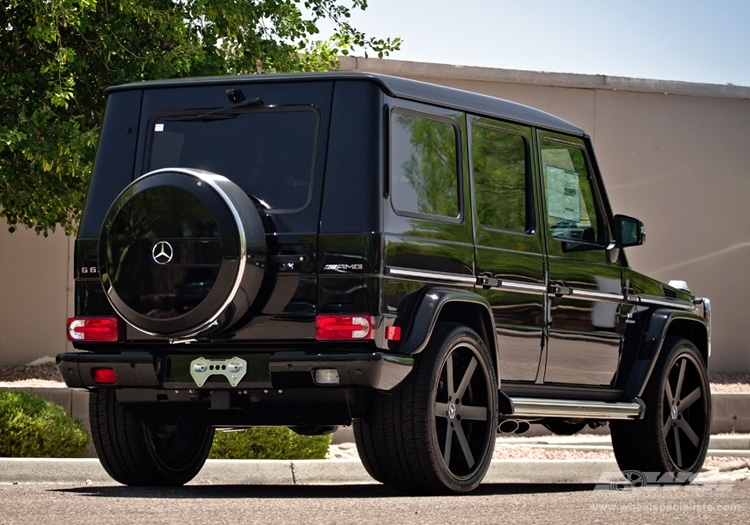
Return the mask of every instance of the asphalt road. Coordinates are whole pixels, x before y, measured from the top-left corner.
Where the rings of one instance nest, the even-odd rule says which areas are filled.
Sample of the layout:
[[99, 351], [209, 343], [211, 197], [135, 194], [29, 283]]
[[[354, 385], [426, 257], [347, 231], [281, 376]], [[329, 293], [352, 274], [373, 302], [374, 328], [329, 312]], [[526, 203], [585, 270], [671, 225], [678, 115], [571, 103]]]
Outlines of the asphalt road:
[[736, 481], [675, 488], [623, 488], [616, 490], [606, 486], [590, 484], [485, 484], [469, 496], [409, 497], [378, 484], [326, 486], [306, 486], [190, 485], [178, 488], [135, 488], [112, 484], [73, 485], [47, 484], [0, 484], [0, 524], [121, 524], [264, 523], [372, 524], [489, 523], [576, 523], [698, 523], [707, 524], [747, 523], [750, 509], [750, 481]]

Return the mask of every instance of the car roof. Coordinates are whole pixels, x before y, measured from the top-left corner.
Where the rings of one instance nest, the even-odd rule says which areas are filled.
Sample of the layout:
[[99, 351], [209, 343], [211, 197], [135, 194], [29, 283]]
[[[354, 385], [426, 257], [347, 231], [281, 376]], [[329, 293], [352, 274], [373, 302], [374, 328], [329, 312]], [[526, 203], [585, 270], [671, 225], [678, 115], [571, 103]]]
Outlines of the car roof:
[[463, 90], [395, 76], [363, 72], [323, 72], [318, 73], [263, 74], [213, 77], [199, 77], [139, 82], [110, 87], [106, 90], [107, 94], [127, 90], [161, 89], [175, 87], [237, 84], [283, 82], [356, 81], [366, 80], [377, 83], [387, 93], [393, 97], [438, 105], [478, 114], [582, 136], [586, 136], [585, 131], [565, 120], [538, 109], [510, 101]]

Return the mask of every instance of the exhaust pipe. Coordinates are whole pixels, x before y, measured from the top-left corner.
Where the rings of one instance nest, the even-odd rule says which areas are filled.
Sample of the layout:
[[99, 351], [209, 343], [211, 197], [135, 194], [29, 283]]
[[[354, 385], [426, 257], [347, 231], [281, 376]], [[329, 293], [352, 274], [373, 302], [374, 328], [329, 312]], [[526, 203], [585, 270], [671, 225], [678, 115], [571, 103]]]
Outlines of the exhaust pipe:
[[502, 434], [515, 434], [519, 427], [519, 421], [511, 419], [507, 419], [500, 422], [498, 427], [498, 431]]
[[499, 433], [504, 434], [522, 434], [528, 432], [530, 428], [530, 424], [528, 421], [524, 420], [507, 419], [500, 422], [498, 429]]
[[519, 420], [518, 423], [518, 427], [515, 433], [518, 434], [523, 434], [529, 431], [530, 429], [530, 424], [528, 421], [524, 420]]

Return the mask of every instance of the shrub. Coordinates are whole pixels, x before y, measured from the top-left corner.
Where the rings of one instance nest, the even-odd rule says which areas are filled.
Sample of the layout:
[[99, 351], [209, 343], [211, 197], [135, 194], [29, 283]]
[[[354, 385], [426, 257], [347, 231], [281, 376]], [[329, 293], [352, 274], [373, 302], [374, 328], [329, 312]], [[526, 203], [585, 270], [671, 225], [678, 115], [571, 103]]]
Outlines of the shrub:
[[331, 435], [311, 436], [302, 436], [285, 427], [255, 427], [246, 430], [226, 432], [217, 431], [209, 458], [217, 459], [325, 459], [331, 440]]
[[24, 392], [2, 391], [0, 395], [0, 457], [48, 457], [55, 458], [80, 457], [84, 454], [90, 437], [89, 433], [78, 420], [67, 414], [61, 406]]

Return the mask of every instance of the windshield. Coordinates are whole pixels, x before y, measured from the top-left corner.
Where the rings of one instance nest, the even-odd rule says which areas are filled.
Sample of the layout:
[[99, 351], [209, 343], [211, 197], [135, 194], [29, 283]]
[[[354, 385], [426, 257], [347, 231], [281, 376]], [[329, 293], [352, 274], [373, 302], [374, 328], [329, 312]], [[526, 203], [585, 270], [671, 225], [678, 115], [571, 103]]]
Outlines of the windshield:
[[282, 212], [300, 211], [309, 205], [319, 122], [317, 110], [307, 107], [257, 108], [229, 113], [210, 114], [203, 111], [162, 114], [154, 121], [147, 165], [147, 171], [171, 167], [187, 167], [205, 170], [227, 177], [250, 195], [262, 201], [271, 211]]

